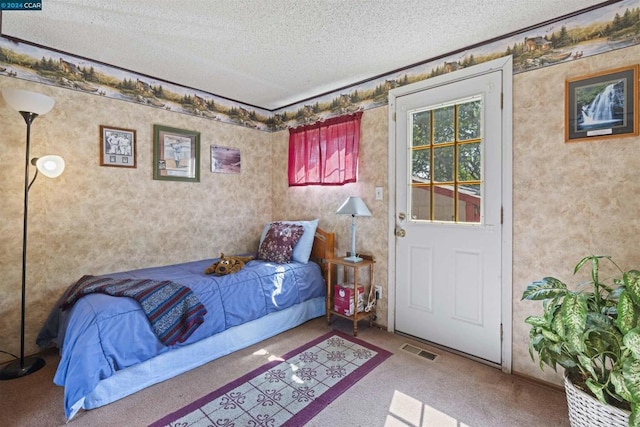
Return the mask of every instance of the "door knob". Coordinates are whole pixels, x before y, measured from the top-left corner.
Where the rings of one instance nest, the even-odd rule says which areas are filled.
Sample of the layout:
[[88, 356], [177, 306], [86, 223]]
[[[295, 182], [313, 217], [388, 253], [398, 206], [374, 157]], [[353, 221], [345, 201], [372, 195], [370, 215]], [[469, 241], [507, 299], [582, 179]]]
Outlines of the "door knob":
[[398, 237], [405, 237], [406, 235], [406, 231], [403, 229], [396, 229], [395, 231], [395, 235]]

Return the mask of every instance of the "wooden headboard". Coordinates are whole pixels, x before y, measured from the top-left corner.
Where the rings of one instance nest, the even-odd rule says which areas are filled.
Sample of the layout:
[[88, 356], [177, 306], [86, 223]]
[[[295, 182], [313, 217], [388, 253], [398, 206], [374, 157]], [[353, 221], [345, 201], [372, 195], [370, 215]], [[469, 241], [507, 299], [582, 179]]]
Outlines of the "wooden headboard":
[[320, 228], [317, 228], [310, 258], [313, 261], [319, 264], [326, 280], [327, 276], [327, 265], [325, 262], [326, 259], [334, 258], [335, 254], [335, 234], [325, 231]]

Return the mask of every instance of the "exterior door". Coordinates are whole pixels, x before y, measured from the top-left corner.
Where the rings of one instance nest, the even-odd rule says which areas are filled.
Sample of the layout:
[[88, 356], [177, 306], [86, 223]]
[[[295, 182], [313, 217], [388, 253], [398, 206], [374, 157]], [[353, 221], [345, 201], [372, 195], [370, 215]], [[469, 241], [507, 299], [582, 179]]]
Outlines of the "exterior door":
[[492, 70], [483, 74], [398, 97], [395, 103], [396, 181], [395, 220], [396, 225], [395, 276], [396, 291], [395, 330], [498, 364], [502, 362], [501, 333], [502, 187], [502, 127], [501, 98], [502, 70]]

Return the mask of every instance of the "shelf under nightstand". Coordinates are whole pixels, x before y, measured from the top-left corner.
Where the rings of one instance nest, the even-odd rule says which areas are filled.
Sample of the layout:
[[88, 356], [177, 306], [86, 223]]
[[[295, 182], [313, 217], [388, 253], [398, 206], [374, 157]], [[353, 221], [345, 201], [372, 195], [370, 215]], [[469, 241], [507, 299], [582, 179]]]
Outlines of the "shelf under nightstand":
[[[363, 260], [357, 263], [340, 258], [327, 259], [326, 262], [328, 267], [327, 276], [327, 285], [326, 308], [327, 323], [331, 324], [331, 316], [334, 315], [348, 319], [353, 321], [353, 330], [354, 336], [357, 336], [358, 321], [368, 318], [370, 327], [373, 326], [373, 322], [375, 315], [375, 304], [371, 307], [369, 311], [358, 311], [358, 303], [359, 269], [368, 267], [369, 271], [369, 283], [364, 285], [363, 302], [363, 308], [367, 307], [369, 302], [374, 300], [374, 267], [375, 261], [373, 256], [358, 254]], [[335, 299], [334, 290], [336, 285], [351, 283], [348, 280], [348, 269], [353, 269], [353, 314], [349, 315], [335, 310]], [[335, 283], [332, 279], [334, 268], [335, 265], [336, 280], [339, 275], [338, 269], [342, 269], [342, 281]]]

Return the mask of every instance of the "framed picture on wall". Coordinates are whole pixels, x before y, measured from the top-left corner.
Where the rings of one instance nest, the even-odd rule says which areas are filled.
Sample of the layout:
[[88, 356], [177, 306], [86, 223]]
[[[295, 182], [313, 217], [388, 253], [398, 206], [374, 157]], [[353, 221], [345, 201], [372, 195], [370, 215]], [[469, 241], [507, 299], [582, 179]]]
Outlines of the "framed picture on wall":
[[237, 174], [241, 172], [241, 155], [239, 149], [219, 146], [211, 146], [211, 172], [218, 173]]
[[154, 125], [154, 134], [153, 145], [154, 149], [153, 178], [156, 180], [165, 180], [195, 182], [199, 182], [200, 178], [200, 132], [163, 126], [161, 125]]
[[632, 136], [638, 135], [638, 65], [633, 65], [584, 76], [567, 79], [565, 83], [565, 141], [570, 142], [604, 138]]
[[136, 168], [136, 131], [132, 130], [109, 126], [100, 125], [100, 166], [107, 166]]

